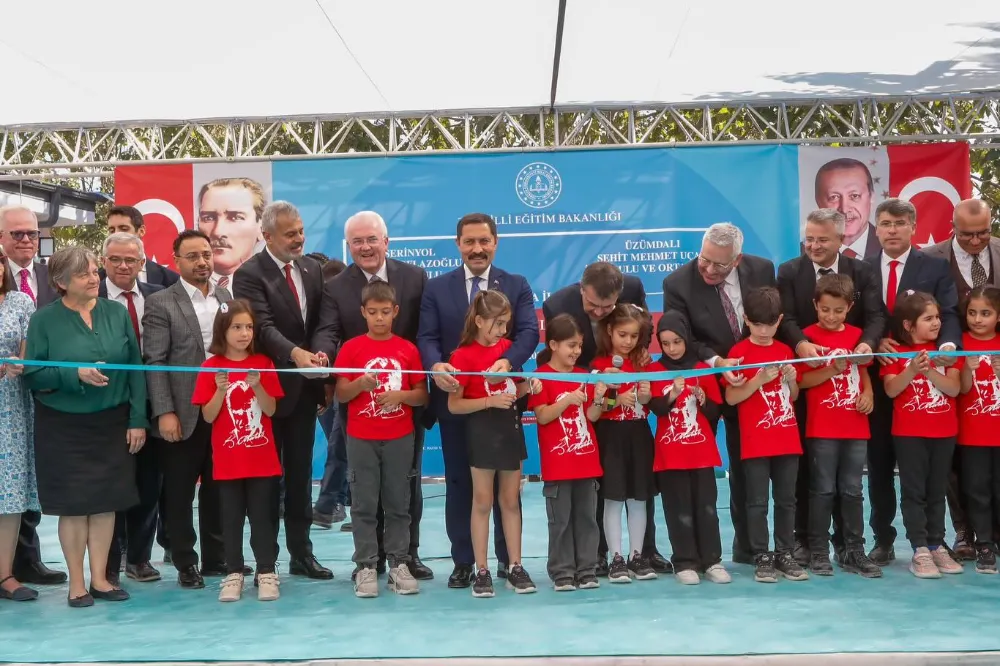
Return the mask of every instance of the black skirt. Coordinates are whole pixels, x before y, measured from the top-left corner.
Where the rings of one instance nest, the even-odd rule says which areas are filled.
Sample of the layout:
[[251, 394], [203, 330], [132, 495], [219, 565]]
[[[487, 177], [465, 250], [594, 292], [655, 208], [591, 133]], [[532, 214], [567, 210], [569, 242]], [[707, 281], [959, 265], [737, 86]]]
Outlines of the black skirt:
[[654, 497], [657, 493], [653, 470], [654, 452], [654, 440], [648, 421], [644, 419], [621, 421], [600, 420], [595, 425], [602, 467], [604, 473], [601, 482], [603, 498], [614, 501], [624, 501], [628, 499], [645, 501]]
[[474, 468], [501, 471], [515, 471], [521, 469], [521, 464], [527, 457], [527, 450], [518, 410], [514, 408], [506, 409], [490, 408], [467, 415], [465, 427], [467, 451], [470, 466]]
[[135, 457], [130, 453], [126, 438], [129, 418], [129, 404], [94, 413], [76, 414], [55, 410], [35, 401], [34, 434], [36, 458], [36, 472], [40, 505], [44, 514], [60, 516], [85, 516], [126, 510], [139, 502], [135, 479]]

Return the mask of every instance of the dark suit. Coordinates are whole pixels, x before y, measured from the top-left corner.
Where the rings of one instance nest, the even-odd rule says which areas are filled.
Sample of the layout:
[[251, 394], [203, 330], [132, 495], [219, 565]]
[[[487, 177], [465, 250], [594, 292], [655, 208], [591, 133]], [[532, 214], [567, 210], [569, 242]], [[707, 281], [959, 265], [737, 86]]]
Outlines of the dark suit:
[[[431, 401], [425, 422], [429, 427], [435, 420], [439, 422], [446, 479], [446, 527], [451, 545], [452, 558], [456, 566], [475, 564], [470, 529], [472, 501], [472, 486], [463, 418], [450, 413], [447, 404], [447, 395], [431, 382]], [[438, 363], [447, 362], [458, 345], [469, 305], [464, 266], [429, 280], [423, 289], [417, 344], [425, 369], [429, 370]], [[536, 350], [539, 339], [539, 328], [531, 288], [523, 276], [508, 273], [493, 265], [490, 269], [487, 283], [481, 288], [502, 291], [512, 305], [512, 319], [508, 333], [513, 343], [504, 356], [516, 371], [520, 369]], [[495, 503], [493, 512], [495, 554], [500, 562], [509, 563], [505, 540], [503, 536], [499, 507]]]
[[[873, 256], [881, 252], [881, 244], [877, 237], [875, 226], [869, 223], [868, 226], [868, 234], [863, 255], [858, 257], [854, 257], [848, 256], [848, 258], [856, 258], [860, 260]], [[800, 243], [799, 249], [800, 253], [804, 253], [804, 244]]]
[[[392, 328], [394, 334], [415, 344], [417, 340], [420, 307], [423, 291], [428, 278], [425, 271], [417, 266], [387, 258], [385, 264], [388, 283], [394, 289], [399, 309]], [[332, 280], [328, 291], [335, 315], [335, 338], [339, 346], [345, 341], [366, 334], [368, 330], [367, 323], [361, 313], [362, 306], [361, 299], [362, 290], [368, 285], [368, 278], [356, 264], [352, 264]], [[410, 556], [417, 556], [419, 545], [419, 528], [423, 506], [421, 469], [425, 429], [422, 424], [423, 408], [413, 409], [415, 425], [413, 469], [415, 473], [411, 482], [410, 507]], [[383, 513], [380, 506], [378, 512], [378, 525], [377, 529], [380, 557], [384, 552], [382, 547], [383, 527]], [[341, 422], [339, 427], [346, 428], [347, 408], [339, 408], [336, 416]]]
[[[879, 373], [879, 364], [875, 363], [870, 367], [876, 407], [870, 417], [871, 433], [868, 449], [869, 498], [871, 507], [870, 522], [876, 545], [890, 546], [895, 542], [896, 530], [892, 525], [897, 511], [897, 501], [894, 481], [896, 458], [891, 432], [892, 420], [892, 401], [886, 394]], [[910, 290], [930, 293], [939, 304], [941, 319], [941, 327], [938, 341], [939, 345], [951, 342], [961, 349], [961, 328], [957, 313], [957, 291], [947, 260], [930, 256], [913, 247], [898, 279], [897, 299]], [[864, 260], [873, 269], [876, 287], [881, 299], [882, 289], [882, 253]], [[882, 298], [883, 313], [888, 317], [889, 313]]]
[[[694, 259], [669, 275], [663, 280], [664, 310], [679, 310], [688, 320], [699, 357], [707, 361], [715, 356], [726, 357], [736, 341], [725, 314], [718, 288], [705, 283], [698, 270], [698, 259]], [[739, 427], [736, 409], [724, 404], [722, 410], [726, 432], [726, 444], [729, 460], [730, 510], [735, 532], [733, 547], [734, 558], [748, 562], [750, 558], [746, 516], [746, 494], [739, 435]], [[770, 260], [750, 255], [743, 255], [736, 269], [743, 298], [753, 288], [776, 285], [774, 266]]]
[[[325, 352], [333, 362], [336, 351], [334, 312], [325, 296], [321, 266], [315, 259], [303, 256], [293, 262], [299, 270], [305, 295], [306, 321], [284, 274], [266, 249], [254, 255], [237, 270], [234, 285], [234, 297], [248, 299], [256, 317], [255, 340], [258, 350], [270, 357], [277, 368], [294, 368], [290, 353], [297, 347], [314, 353]], [[283, 463], [285, 487], [284, 518], [287, 548], [293, 561], [312, 557], [312, 544], [308, 535], [312, 520], [312, 458], [315, 436], [317, 408], [325, 404], [324, 379], [306, 377], [297, 373], [279, 373], [284, 396], [279, 401], [272, 421], [275, 438]]]
[[[175, 283], [179, 280], [179, 274], [168, 268], [150, 260], [146, 260], [144, 268], [146, 273], [146, 279], [144, 282], [140, 280], [140, 284], [146, 284], [159, 286], [162, 288], [168, 287]], [[106, 278], [106, 273], [104, 268], [99, 268], [99, 275], [102, 281]]]

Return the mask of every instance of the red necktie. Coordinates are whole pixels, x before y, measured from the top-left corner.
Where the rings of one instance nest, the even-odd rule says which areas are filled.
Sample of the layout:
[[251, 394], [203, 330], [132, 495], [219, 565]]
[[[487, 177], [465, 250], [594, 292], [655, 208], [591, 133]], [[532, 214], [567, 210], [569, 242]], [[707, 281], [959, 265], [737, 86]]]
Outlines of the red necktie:
[[853, 258], [857, 258], [859, 257], [858, 253], [853, 250], [850, 248], [845, 248], [842, 253], [843, 254], [848, 257]]
[[123, 293], [127, 301], [127, 309], [136, 337], [137, 342], [141, 342], [141, 337], [139, 324], [139, 320], [135, 306], [134, 299], [135, 294], [133, 291], [123, 292]]
[[301, 304], [292, 275], [292, 268], [291, 264], [286, 264], [284, 268], [285, 275], [287, 283], [298, 307], [301, 309]]
[[898, 288], [898, 277], [897, 270], [900, 263], [897, 259], [889, 262], [889, 274], [887, 283], [886, 298], [886, 306], [891, 315], [894, 310]]

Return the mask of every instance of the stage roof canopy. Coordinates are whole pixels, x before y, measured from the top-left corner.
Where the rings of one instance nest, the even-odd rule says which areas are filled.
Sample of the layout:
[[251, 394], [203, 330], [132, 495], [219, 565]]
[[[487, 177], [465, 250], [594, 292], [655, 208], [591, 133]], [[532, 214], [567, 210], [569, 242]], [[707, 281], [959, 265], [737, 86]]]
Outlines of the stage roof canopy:
[[[0, 126], [31, 125], [51, 127], [114, 122], [303, 117], [432, 111], [542, 108], [550, 105], [559, 8], [559, 0], [450, 1], [434, 0], [177, 0], [150, 2], [127, 0], [36, 0], [5, 4], [0, 59], [8, 76], [0, 109]], [[911, 0], [901, 3], [843, 0], [821, 6], [794, 0], [773, 0], [755, 4], [737, 0], [567, 0], [555, 105], [720, 104], [724, 102], [950, 94], [1000, 89], [1000, 0]]]

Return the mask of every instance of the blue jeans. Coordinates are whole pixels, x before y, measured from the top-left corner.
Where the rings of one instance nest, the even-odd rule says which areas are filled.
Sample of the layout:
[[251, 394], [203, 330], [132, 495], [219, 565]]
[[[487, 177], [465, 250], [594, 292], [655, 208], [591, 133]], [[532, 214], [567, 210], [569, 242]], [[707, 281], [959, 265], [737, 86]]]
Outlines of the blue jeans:
[[867, 453], [867, 440], [850, 440], [816, 439], [806, 439], [805, 450], [810, 470], [809, 529], [810, 550], [814, 553], [829, 554], [829, 532], [835, 499], [839, 496], [841, 511], [844, 546], [848, 551], [861, 549], [864, 543], [864, 526], [862, 480]]
[[347, 453], [343, 419], [338, 418], [339, 405], [335, 400], [320, 417], [320, 425], [327, 437], [328, 447], [324, 473], [319, 495], [313, 508], [319, 513], [330, 514], [337, 505], [350, 505], [350, 491], [347, 479]]

